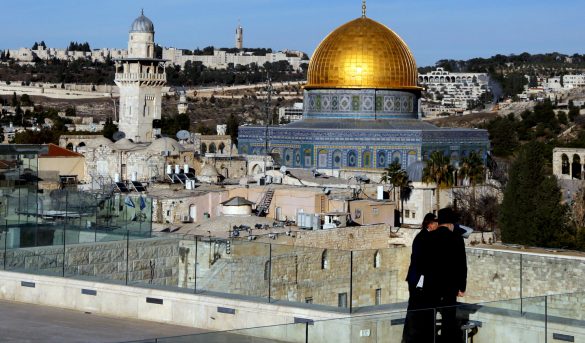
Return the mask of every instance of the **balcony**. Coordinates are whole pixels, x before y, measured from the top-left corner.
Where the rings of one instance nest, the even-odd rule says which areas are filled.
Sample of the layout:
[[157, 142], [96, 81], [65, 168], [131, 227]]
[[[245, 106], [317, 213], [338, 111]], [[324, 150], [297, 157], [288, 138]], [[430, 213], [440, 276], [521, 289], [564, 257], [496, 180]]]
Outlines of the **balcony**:
[[121, 83], [133, 83], [138, 82], [143, 83], [149, 85], [162, 85], [166, 83], [167, 79], [165, 73], [115, 73], [115, 81]]

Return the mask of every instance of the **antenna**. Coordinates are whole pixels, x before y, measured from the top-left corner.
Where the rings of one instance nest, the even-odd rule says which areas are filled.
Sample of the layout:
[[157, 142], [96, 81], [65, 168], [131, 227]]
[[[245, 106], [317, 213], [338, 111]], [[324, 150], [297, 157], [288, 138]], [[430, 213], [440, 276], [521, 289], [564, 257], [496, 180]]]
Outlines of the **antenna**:
[[362, 18], [366, 18], [366, 11], [367, 9], [366, 0], [362, 0]]

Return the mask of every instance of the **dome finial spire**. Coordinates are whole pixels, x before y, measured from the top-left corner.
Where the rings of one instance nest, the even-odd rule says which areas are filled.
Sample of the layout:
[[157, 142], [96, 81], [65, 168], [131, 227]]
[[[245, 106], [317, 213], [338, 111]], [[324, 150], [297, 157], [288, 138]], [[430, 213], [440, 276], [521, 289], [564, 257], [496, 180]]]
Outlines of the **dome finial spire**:
[[141, 12], [142, 17], [144, 14], [144, 10], [142, 7]]
[[367, 7], [366, 4], [366, 0], [362, 0], [362, 18], [366, 18], [366, 11]]

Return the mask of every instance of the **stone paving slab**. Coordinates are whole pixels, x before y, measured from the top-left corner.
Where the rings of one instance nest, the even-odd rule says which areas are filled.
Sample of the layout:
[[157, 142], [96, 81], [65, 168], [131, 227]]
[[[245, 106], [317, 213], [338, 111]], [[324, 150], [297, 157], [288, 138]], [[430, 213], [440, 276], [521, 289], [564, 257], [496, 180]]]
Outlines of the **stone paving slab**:
[[0, 301], [0, 342], [27, 342], [34, 343], [38, 342], [53, 343], [94, 342], [119, 342], [148, 339], [158, 337], [163, 337], [187, 335], [205, 332], [205, 330], [187, 327], [164, 324], [138, 320], [109, 317], [69, 310], [15, 302]]

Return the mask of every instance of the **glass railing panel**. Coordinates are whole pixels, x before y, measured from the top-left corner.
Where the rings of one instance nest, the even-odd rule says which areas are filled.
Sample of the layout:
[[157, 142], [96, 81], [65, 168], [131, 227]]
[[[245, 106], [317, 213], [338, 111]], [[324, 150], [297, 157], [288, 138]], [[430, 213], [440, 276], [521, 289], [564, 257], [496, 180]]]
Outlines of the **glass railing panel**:
[[581, 342], [585, 341], [585, 293], [580, 292], [578, 293], [554, 295], [547, 296], [547, 310], [548, 342], [564, 341], [569, 342]]
[[546, 323], [545, 312], [545, 297], [532, 298], [483, 303], [479, 304], [465, 304], [452, 307], [438, 308], [439, 331], [442, 336], [444, 330], [441, 326], [448, 325], [446, 317], [455, 313], [455, 321], [448, 321], [453, 324], [452, 328], [462, 339], [467, 338], [479, 343], [486, 342], [493, 342], [495, 336], [499, 342], [545, 342]]
[[158, 237], [147, 239], [128, 239], [123, 242], [124, 246], [123, 249], [126, 253], [126, 260], [128, 275], [128, 285], [175, 290], [179, 289], [179, 268], [181, 268], [180, 247], [181, 237], [176, 235], [170, 235], [166, 237]]
[[521, 291], [522, 283], [522, 255], [499, 250], [475, 248], [471, 248], [467, 250], [467, 265], [468, 269], [467, 282], [467, 290], [465, 298], [461, 301], [468, 303], [474, 303], [495, 301], [499, 301], [505, 299], [517, 299], [523, 296]]
[[[352, 289], [353, 297], [352, 301], [353, 309], [368, 308], [389, 304], [404, 303], [408, 301], [407, 284], [404, 280], [408, 264], [402, 263], [399, 251], [392, 249], [377, 249], [369, 250], [353, 251], [352, 266]], [[403, 252], [402, 248], [396, 248]]]
[[433, 337], [435, 330], [435, 309], [423, 309], [409, 312], [403, 311], [367, 316], [355, 316], [351, 318], [317, 321], [308, 326], [308, 342], [329, 342], [333, 343], [356, 342], [362, 341], [375, 342], [402, 343], [403, 339], [407, 342], [433, 342]]
[[[125, 284], [127, 276], [127, 234], [115, 234], [109, 233], [106, 240], [88, 243], [70, 242], [69, 237], [74, 234], [78, 235], [84, 231], [80, 231], [70, 230], [66, 235], [67, 239], [64, 270], [66, 277], [78, 278], [110, 283]], [[96, 237], [96, 233], [91, 233]]]
[[271, 302], [290, 302], [316, 308], [331, 309], [344, 312], [349, 312], [351, 295], [350, 278], [350, 265], [351, 255], [349, 251], [272, 244], [271, 287]]
[[265, 271], [270, 264], [270, 244], [240, 240], [218, 238], [200, 237], [197, 244], [197, 293], [205, 292], [250, 297], [268, 301], [269, 290], [268, 275]]
[[164, 338], [157, 338], [156, 343], [209, 343], [213, 342], [232, 343], [306, 343], [306, 337], [307, 327], [305, 323], [299, 323], [297, 324], [292, 324], [251, 328], [245, 329], [206, 333], [193, 335]]

